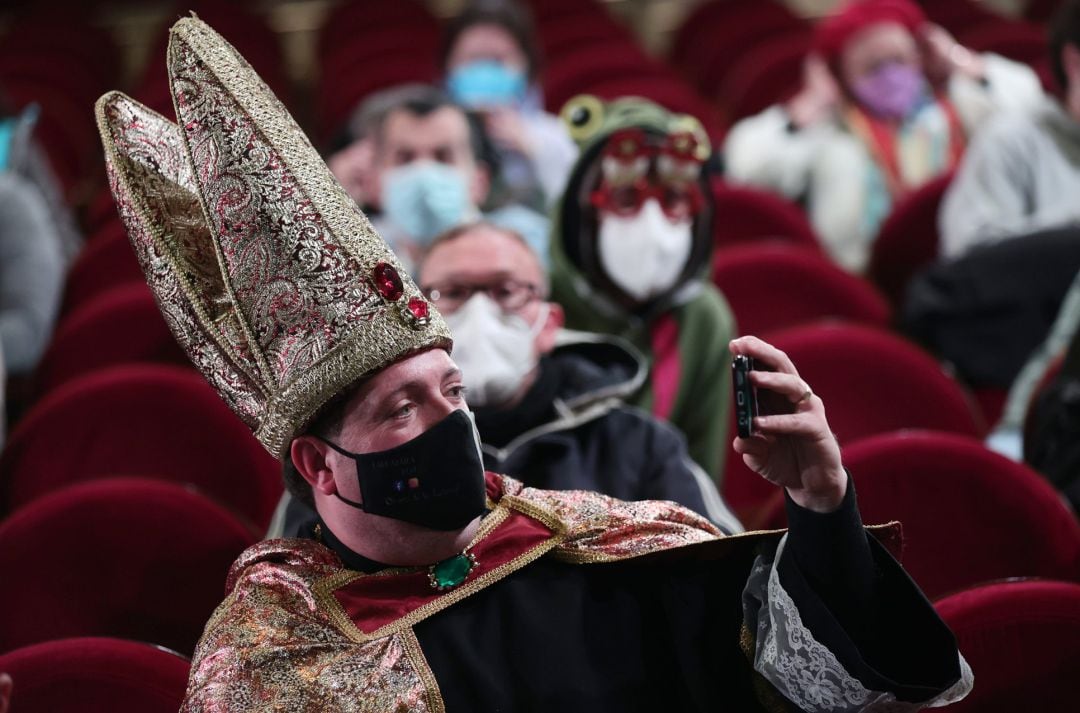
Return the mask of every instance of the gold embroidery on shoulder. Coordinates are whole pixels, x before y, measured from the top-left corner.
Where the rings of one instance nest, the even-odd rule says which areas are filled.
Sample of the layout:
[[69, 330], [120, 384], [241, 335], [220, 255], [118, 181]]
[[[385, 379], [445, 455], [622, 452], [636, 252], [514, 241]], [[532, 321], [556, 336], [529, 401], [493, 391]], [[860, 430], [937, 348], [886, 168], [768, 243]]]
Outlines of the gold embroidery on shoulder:
[[[347, 570], [342, 570], [316, 581], [311, 588], [316, 602], [340, 631], [354, 641], [363, 643], [397, 633], [489, 586], [554, 549], [563, 539], [562, 528], [554, 516], [543, 509], [530, 507], [536, 514], [529, 512], [524, 513], [536, 518], [555, 531], [551, 537], [496, 568], [439, 596], [396, 620], [370, 633], [365, 633], [358, 628], [333, 593], [363, 577], [387, 576], [423, 570], [425, 567], [387, 569], [371, 574]], [[484, 518], [471, 546], [483, 539], [508, 518], [511, 508], [517, 510], [519, 503], [504, 497], [493, 512]]]

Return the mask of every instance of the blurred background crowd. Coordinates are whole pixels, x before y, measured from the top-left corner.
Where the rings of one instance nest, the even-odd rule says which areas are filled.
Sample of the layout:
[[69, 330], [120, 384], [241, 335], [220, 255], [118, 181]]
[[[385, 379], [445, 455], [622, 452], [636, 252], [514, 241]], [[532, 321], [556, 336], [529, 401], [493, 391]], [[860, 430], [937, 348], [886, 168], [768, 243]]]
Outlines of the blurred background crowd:
[[[708, 516], [729, 532], [784, 526], [783, 496], [733, 454], [729, 339], [757, 334], [787, 352], [828, 409], [867, 522], [904, 521], [905, 565], [957, 631], [978, 683], [964, 710], [1038, 687], [1053, 711], [1063, 673], [1079, 651], [1080, 529], [1080, 2], [1051, 0], [275, 0], [135, 3], [98, 2], [6, 2], [0, 13], [0, 417], [0, 671], [25, 669], [23, 689], [56, 696], [34, 660], [76, 660], [90, 681], [101, 657], [142, 656], [107, 638], [70, 645], [73, 636], [109, 636], [162, 644], [187, 655], [220, 596], [227, 563], [265, 534], [294, 534], [305, 505], [282, 497], [281, 470], [189, 365], [152, 298], [109, 191], [92, 110], [98, 95], [117, 88], [173, 119], [164, 59], [169, 23], [192, 10], [234, 44], [295, 116], [336, 176], [450, 323], [490, 468], [544, 487], [597, 489], [622, 498], [672, 498]], [[142, 661], [167, 687], [187, 671], [172, 658]], [[1029, 654], [1019, 663], [1007, 651], [1017, 640]]]

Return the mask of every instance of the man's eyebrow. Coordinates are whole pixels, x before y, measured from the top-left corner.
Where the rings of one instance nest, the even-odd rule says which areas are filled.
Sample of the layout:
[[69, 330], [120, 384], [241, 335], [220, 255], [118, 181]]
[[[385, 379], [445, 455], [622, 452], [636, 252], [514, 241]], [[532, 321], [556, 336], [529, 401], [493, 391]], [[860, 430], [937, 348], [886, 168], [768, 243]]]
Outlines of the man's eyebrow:
[[[378, 398], [379, 402], [393, 399], [404, 393], [414, 390], [419, 390], [424, 388], [424, 382], [418, 379], [413, 379], [402, 383], [386, 394]], [[460, 378], [461, 374], [461, 370], [456, 367], [451, 367], [442, 374], [441, 380], [445, 381], [451, 378]]]

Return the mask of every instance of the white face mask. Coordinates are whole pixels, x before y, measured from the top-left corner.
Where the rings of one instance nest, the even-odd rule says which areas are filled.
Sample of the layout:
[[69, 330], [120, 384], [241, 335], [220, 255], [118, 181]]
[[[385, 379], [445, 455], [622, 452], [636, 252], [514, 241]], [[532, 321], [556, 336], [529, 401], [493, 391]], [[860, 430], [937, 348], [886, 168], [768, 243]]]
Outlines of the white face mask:
[[443, 316], [453, 334], [454, 344], [453, 359], [462, 370], [467, 400], [472, 407], [501, 406], [517, 395], [527, 375], [535, 368], [538, 359], [534, 347], [534, 340], [547, 321], [549, 306], [545, 304], [535, 323], [531, 325], [518, 315], [504, 313], [499, 306], [484, 293], [478, 293], [469, 298], [455, 313]]
[[670, 289], [686, 267], [692, 248], [692, 220], [672, 221], [663, 211], [657, 199], [649, 198], [636, 215], [627, 217], [610, 214], [603, 215], [600, 221], [598, 240], [599, 259], [603, 268], [613, 282], [629, 295], [643, 302]]

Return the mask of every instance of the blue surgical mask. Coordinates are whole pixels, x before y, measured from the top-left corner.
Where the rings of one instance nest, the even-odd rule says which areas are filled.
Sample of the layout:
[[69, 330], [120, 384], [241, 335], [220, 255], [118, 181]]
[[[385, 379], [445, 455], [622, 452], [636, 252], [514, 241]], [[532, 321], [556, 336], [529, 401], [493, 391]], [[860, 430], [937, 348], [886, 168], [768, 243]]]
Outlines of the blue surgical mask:
[[513, 69], [493, 60], [482, 60], [468, 63], [457, 68], [451, 72], [447, 80], [447, 90], [453, 99], [461, 105], [471, 108], [478, 108], [517, 105], [524, 100], [528, 87], [525, 74], [519, 70]]
[[440, 233], [478, 217], [478, 212], [469, 199], [467, 178], [460, 169], [433, 161], [417, 161], [391, 170], [383, 175], [381, 201], [386, 218], [410, 238], [425, 247]]
[[4, 170], [8, 168], [12, 146], [18, 121], [14, 118], [0, 120], [0, 170]]

